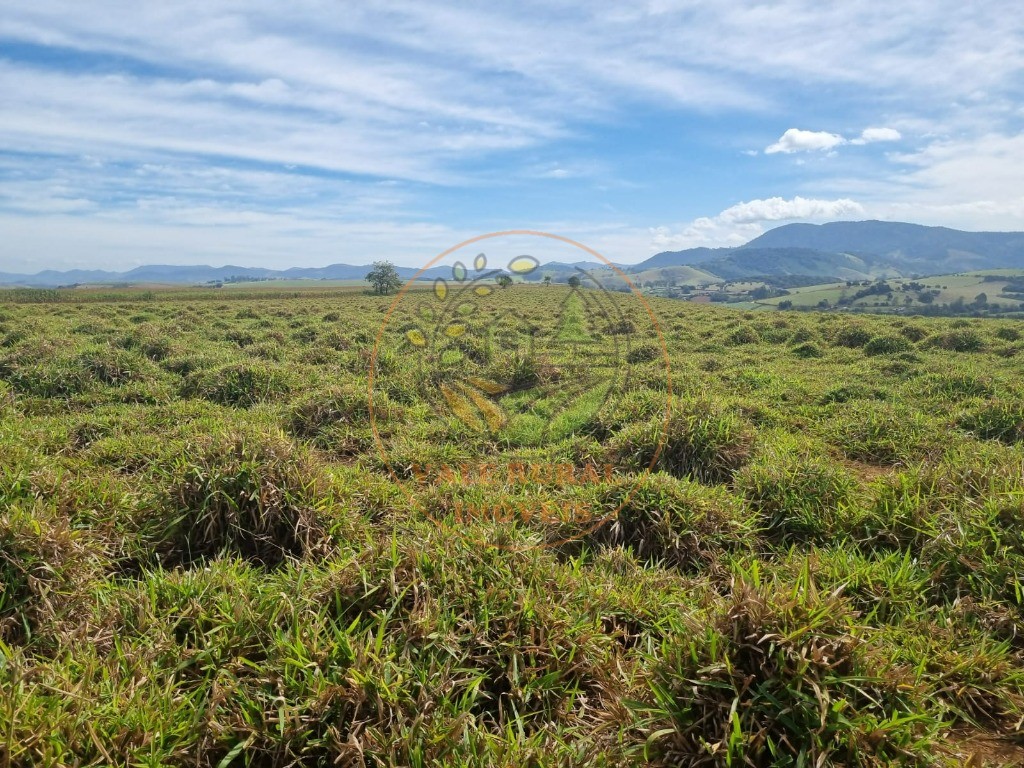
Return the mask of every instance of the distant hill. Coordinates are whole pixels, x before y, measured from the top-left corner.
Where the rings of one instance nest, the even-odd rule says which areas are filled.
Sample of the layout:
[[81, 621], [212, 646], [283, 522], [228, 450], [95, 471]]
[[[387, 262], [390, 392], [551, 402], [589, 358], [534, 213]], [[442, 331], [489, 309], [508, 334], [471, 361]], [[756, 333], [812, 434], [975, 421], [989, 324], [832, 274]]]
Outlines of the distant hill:
[[815, 224], [789, 224], [771, 230], [742, 246], [726, 249], [701, 248], [659, 253], [630, 269], [637, 272], [656, 267], [699, 264], [701, 269], [731, 280], [754, 276], [777, 275], [802, 275], [854, 279], [955, 273], [981, 269], [1024, 268], [1024, 232], [971, 232], [896, 222], [864, 221]]
[[[651, 270], [674, 269], [671, 280], [699, 283], [773, 276], [792, 276], [834, 278], [842, 280], [921, 276], [1003, 268], [1024, 269], [1024, 232], [971, 232], [896, 222], [866, 221], [784, 225], [769, 231], [742, 246], [731, 248], [697, 248], [657, 254], [639, 264], [619, 267], [625, 271], [651, 280]], [[324, 267], [278, 270], [237, 266], [224, 267], [161, 265], [142, 266], [126, 272], [93, 270], [47, 271], [32, 275], [0, 273], [0, 284], [33, 287], [49, 287], [80, 284], [137, 283], [199, 284], [239, 277], [257, 279], [362, 280], [370, 267], [366, 265], [336, 264]], [[538, 281], [546, 274], [559, 283], [582, 269], [595, 273], [606, 273], [611, 284], [619, 279], [603, 264], [588, 262], [570, 263], [550, 262], [529, 277]], [[450, 274], [447, 268], [437, 267], [426, 271], [420, 278], [429, 279]], [[416, 268], [398, 267], [400, 278], [408, 280], [416, 274]]]
[[661, 252], [638, 264], [631, 266], [629, 270], [638, 272], [648, 269], [673, 266], [690, 266], [702, 264], [728, 255], [737, 249], [731, 248], [694, 248], [673, 252]]
[[[64, 272], [49, 270], [32, 275], [0, 273], [0, 285], [31, 287], [52, 287], [89, 284], [155, 284], [194, 285], [240, 278], [256, 280], [362, 280], [370, 269], [370, 265], [335, 264], [319, 268], [292, 268], [280, 270], [229, 265], [220, 267], [201, 265], [147, 265], [124, 272], [92, 270], [73, 270]], [[563, 282], [581, 270], [592, 273], [610, 269], [604, 263], [580, 262], [573, 263], [551, 262], [530, 274], [527, 279], [540, 281], [547, 274], [557, 282]], [[451, 277], [450, 267], [432, 267], [418, 276], [424, 280], [432, 280], [438, 277]], [[395, 267], [402, 280], [409, 280], [417, 275], [419, 268]]]
[[859, 280], [901, 275], [901, 270], [882, 264], [870, 257], [860, 257], [845, 253], [833, 253], [799, 247], [753, 248], [733, 249], [729, 254], [701, 264], [701, 268], [727, 280], [745, 279], [754, 276], [775, 276], [794, 275], [828, 277]]
[[[370, 269], [369, 265], [336, 264], [320, 268], [292, 268], [281, 270], [235, 266], [212, 267], [204, 265], [183, 266], [179, 265], [147, 265], [124, 272], [90, 270], [74, 270], [63, 272], [50, 270], [31, 275], [0, 273], [0, 284], [5, 285], [31, 287], [52, 287], [82, 284], [109, 284], [118, 283], [141, 284], [202, 284], [236, 278], [298, 280], [362, 280]], [[448, 275], [451, 271], [439, 266], [425, 271], [420, 277], [425, 280]], [[397, 267], [398, 275], [405, 280], [411, 279], [419, 272], [417, 268]]]
[[[648, 273], [652, 268], [652, 262], [662, 269], [670, 269], [673, 264], [693, 269], [698, 265], [700, 271], [720, 280], [737, 280], [756, 277], [797, 275], [811, 277], [853, 279], [861, 280], [903, 275], [902, 270], [868, 255], [858, 256], [847, 253], [828, 252], [804, 247], [744, 247], [739, 248], [713, 249], [693, 249], [672, 253], [662, 253], [629, 269], [634, 273]], [[705, 258], [707, 254], [701, 252], [709, 252], [712, 258]]]
[[946, 228], [893, 222], [864, 221], [860, 222], [835, 222], [818, 225], [806, 224], [790, 224], [769, 231], [745, 245], [740, 249], [793, 247], [813, 249], [818, 251], [869, 254], [910, 270], [926, 270], [931, 274], [983, 269], [1024, 267], [1024, 232], [969, 232]]

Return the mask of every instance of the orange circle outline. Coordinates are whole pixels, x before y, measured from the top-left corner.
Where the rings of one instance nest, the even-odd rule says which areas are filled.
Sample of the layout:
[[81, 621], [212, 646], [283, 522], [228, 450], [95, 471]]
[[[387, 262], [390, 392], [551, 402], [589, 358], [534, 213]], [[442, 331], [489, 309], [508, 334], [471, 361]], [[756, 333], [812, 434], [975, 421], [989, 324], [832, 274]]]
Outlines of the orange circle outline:
[[[656, 315], [643, 295], [625, 273], [596, 250], [568, 237], [538, 230], [514, 229], [481, 234], [460, 242], [437, 255], [406, 282], [396, 295], [379, 328], [371, 355], [368, 376], [368, 402], [371, 430], [380, 455], [392, 479], [409, 498], [411, 504], [416, 505], [414, 494], [406, 489], [390, 463], [376, 424], [374, 401], [374, 386], [378, 353], [386, 329], [395, 310], [411, 287], [425, 272], [446, 256], [474, 243], [499, 237], [518, 236], [534, 236], [559, 241], [577, 248], [597, 258], [620, 276], [645, 308], [657, 335], [665, 365], [667, 389], [665, 414], [655, 451], [645, 473], [652, 471], [660, 456], [667, 438], [667, 428], [671, 413], [672, 383], [670, 359], [662, 330]], [[513, 551], [525, 551], [529, 549], [554, 547], [582, 539], [617, 515], [629, 500], [641, 480], [642, 474], [635, 481], [620, 504], [612, 511], [587, 528], [568, 538], [525, 547], [513, 547], [484, 541], [484, 546]], [[424, 510], [424, 515], [440, 528], [451, 529], [446, 523], [441, 522]], [[468, 538], [465, 533], [457, 532], [464, 538]]]

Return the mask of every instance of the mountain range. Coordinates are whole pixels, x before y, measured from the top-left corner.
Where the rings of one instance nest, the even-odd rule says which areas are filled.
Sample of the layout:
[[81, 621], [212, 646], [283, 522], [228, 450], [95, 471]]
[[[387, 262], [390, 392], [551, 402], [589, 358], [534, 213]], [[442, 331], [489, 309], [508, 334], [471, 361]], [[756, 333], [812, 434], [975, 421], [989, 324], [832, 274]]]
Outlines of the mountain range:
[[1024, 268], [1024, 232], [971, 232], [897, 222], [863, 221], [784, 225], [771, 230], [741, 246], [733, 248], [700, 248], [660, 253], [631, 268], [635, 272], [664, 267], [691, 266], [725, 279], [740, 279], [748, 277], [797, 275], [857, 279], [897, 276], [918, 276], [1000, 268]]
[[[633, 274], [673, 267], [691, 268], [683, 272], [704, 275], [709, 279], [735, 280], [753, 277], [796, 276], [847, 279], [866, 279], [901, 276], [910, 277], [999, 268], [1024, 269], [1024, 232], [973, 232], [896, 222], [866, 221], [782, 225], [736, 248], [697, 248], [659, 253], [636, 265], [616, 265]], [[31, 275], [0, 273], [0, 284], [31, 287], [51, 287], [81, 284], [142, 283], [175, 284], [201, 284], [238, 278], [255, 279], [362, 280], [370, 266], [339, 264], [324, 267], [277, 270], [264, 268], [156, 265], [139, 267], [125, 272], [96, 270], [46, 271]], [[588, 263], [568, 264], [552, 262], [544, 265], [533, 277], [549, 274], [558, 281], [581, 269], [607, 269], [603, 264]], [[437, 267], [422, 273], [423, 280], [448, 275], [449, 269]], [[417, 272], [416, 268], [397, 267], [400, 278], [411, 279]]]

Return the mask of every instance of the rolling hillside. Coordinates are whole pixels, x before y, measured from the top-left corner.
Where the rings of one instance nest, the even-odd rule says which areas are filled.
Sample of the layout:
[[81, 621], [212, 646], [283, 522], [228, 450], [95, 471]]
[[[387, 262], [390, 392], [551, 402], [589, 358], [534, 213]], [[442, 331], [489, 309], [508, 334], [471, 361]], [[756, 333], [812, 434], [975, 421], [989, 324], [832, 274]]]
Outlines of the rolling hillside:
[[931, 227], [895, 222], [865, 221], [861, 222], [833, 222], [820, 225], [790, 224], [769, 231], [744, 246], [740, 250], [767, 248], [804, 248], [827, 252], [839, 252], [871, 255], [909, 271], [956, 272], [975, 269], [1012, 268], [1024, 267], [1024, 232], [967, 232], [941, 227]]
[[1024, 267], [1024, 232], [967, 232], [945, 228], [892, 222], [865, 221], [785, 225], [771, 230], [740, 247], [729, 249], [700, 248], [660, 253], [634, 267], [633, 271], [676, 265], [696, 265], [725, 279], [777, 275], [801, 275], [857, 279], [901, 276], [908, 277], [990, 269]]

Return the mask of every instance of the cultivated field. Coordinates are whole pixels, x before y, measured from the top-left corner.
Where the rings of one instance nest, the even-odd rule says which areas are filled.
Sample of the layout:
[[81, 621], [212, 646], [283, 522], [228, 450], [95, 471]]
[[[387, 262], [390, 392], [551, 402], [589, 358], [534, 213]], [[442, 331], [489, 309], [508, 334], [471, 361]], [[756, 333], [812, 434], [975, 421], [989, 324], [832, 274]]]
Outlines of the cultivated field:
[[997, 319], [929, 319], [740, 311], [651, 298], [669, 360], [642, 306], [623, 293], [614, 316], [588, 314], [594, 294], [562, 285], [499, 288], [444, 323], [431, 312], [432, 292], [416, 291], [388, 316], [392, 299], [348, 291], [283, 294], [263, 285], [215, 291], [87, 294], [51, 303], [0, 304], [0, 766], [663, 765], [726, 766], [1020, 765], [1024, 682], [1021, 610], [1024, 567], [1024, 323]]

